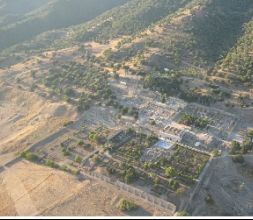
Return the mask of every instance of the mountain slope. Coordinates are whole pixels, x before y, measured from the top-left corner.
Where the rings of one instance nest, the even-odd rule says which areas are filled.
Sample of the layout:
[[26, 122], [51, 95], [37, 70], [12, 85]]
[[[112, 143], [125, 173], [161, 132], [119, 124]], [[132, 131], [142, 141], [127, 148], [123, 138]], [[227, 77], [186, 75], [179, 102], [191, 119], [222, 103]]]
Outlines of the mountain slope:
[[231, 49], [241, 35], [243, 26], [253, 16], [253, 2], [249, 0], [240, 1], [222, 0], [206, 0], [202, 1], [196, 0], [189, 3], [188, 5], [163, 19], [155, 25], [136, 37], [130, 40], [117, 51], [111, 57], [115, 61], [122, 61], [139, 59], [143, 63], [159, 69], [160, 68], [168, 67], [172, 69], [181, 69], [187, 66], [200, 66], [205, 67], [214, 65], [217, 60]]
[[81, 25], [77, 27], [73, 36], [74, 40], [82, 41], [97, 40], [95, 41], [105, 42], [113, 38], [124, 35], [132, 35], [138, 33], [142, 31], [150, 25], [158, 21], [169, 14], [174, 12], [179, 8], [183, 6], [191, 0], [132, 0], [124, 5], [120, 7], [114, 9], [110, 11], [95, 19], [87, 24]]
[[0, 27], [2, 27], [11, 23], [16, 22], [21, 19], [22, 19], [25, 14], [30, 12], [41, 6], [49, 1], [50, 0], [38, 0], [34, 1], [26, 0], [18, 0], [20, 1], [12, 0], [0, 0]]
[[205, 53], [203, 55], [206, 59], [216, 61], [219, 57], [221, 55], [227, 52], [235, 43], [238, 38], [242, 32], [242, 28], [245, 22], [249, 21], [253, 14], [253, 2], [250, 0], [244, 0], [240, 1], [236, 0], [215, 0], [207, 2], [204, 11], [204, 16], [200, 20], [198, 16], [194, 16], [192, 22], [192, 31], [196, 40]]
[[[114, 8], [95, 18], [88, 22], [84, 22], [81, 24], [67, 30], [52, 30], [37, 36], [23, 43], [20, 43], [8, 49], [8, 53], [12, 53], [16, 52], [25, 51], [37, 50], [55, 47], [55, 44], [62, 46], [69, 45], [92, 40], [103, 42], [107, 42], [112, 39], [120, 35], [134, 35], [140, 32], [155, 22], [167, 16], [186, 4], [192, 0], [154, 0], [134, 0], [124, 1], [122, 0], [118, 2], [119, 6]], [[125, 1], [127, 3], [122, 5]]]
[[46, 31], [55, 29], [62, 28], [81, 23], [85, 22], [97, 16], [105, 11], [110, 9], [118, 5], [125, 3], [128, 0], [109, 0], [105, 1], [97, 0], [48, 0], [40, 7], [35, 8], [35, 10], [31, 11], [27, 14], [19, 21], [8, 25], [1, 28], [0, 31], [1, 38], [0, 39], [0, 49], [4, 49], [21, 42], [30, 39], [34, 36]]
[[224, 77], [228, 79], [233, 82], [241, 82], [247, 84], [251, 86], [253, 85], [253, 17], [252, 20], [246, 24], [244, 28], [244, 32], [243, 36], [239, 39], [235, 45], [231, 50], [225, 57], [224, 59], [219, 62], [214, 71], [214, 75], [224, 78]]
[[[241, 81], [248, 81], [251, 77], [251, 35], [252, 29], [249, 21], [253, 15], [253, 0], [140, 0], [118, 1], [114, 0], [106, 1], [105, 5], [100, 5], [104, 10], [110, 2], [112, 9], [101, 14], [103, 10], [98, 8], [96, 1], [87, 0], [76, 10], [76, 4], [84, 1], [79, 0], [67, 1], [51, 0], [51, 2], [29, 13], [26, 21], [21, 20], [17, 26], [11, 25], [5, 29], [0, 29], [1, 36], [0, 47], [14, 41], [17, 35], [24, 40], [30, 37], [31, 33], [23, 33], [26, 28], [22, 27], [29, 24], [34, 25], [40, 23], [33, 31], [32, 35], [37, 35], [37, 31], [43, 33], [30, 40], [11, 48], [8, 52], [45, 50], [49, 48], [53, 50], [59, 46], [62, 48], [90, 41], [96, 41], [102, 43], [107, 43], [116, 38], [120, 40], [116, 48], [105, 53], [105, 62], [117, 62], [125, 64], [138, 66], [141, 70], [146, 67], [150, 69], [163, 70], [167, 68], [178, 71], [179, 70], [185, 74], [199, 76], [206, 78], [210, 77], [205, 75], [209, 69], [216, 65], [218, 69], [222, 69], [219, 64], [224, 68], [216, 73], [222, 76], [228, 72], [232, 72], [229, 77], [236, 78], [234, 72], [244, 72], [237, 74]], [[68, 13], [87, 10], [86, 14], [81, 18], [79, 13], [73, 17], [67, 14], [64, 8], [68, 8]], [[86, 20], [81, 24], [65, 29], [55, 29], [63, 25], [67, 26], [83, 19]], [[94, 19], [89, 18], [89, 12], [93, 12], [99, 10], [98, 16], [93, 15]], [[227, 57], [222, 61], [216, 62], [223, 56]], [[44, 29], [54, 29], [51, 31], [43, 32]], [[242, 51], [240, 56], [236, 54], [238, 50]], [[244, 33], [244, 25], [249, 22], [246, 28]], [[239, 69], [238, 62], [243, 63]], [[91, 7], [83, 9], [87, 4]], [[57, 12], [60, 16], [55, 20]], [[233, 62], [230, 60], [237, 55]], [[51, 20], [55, 21], [53, 25]]]

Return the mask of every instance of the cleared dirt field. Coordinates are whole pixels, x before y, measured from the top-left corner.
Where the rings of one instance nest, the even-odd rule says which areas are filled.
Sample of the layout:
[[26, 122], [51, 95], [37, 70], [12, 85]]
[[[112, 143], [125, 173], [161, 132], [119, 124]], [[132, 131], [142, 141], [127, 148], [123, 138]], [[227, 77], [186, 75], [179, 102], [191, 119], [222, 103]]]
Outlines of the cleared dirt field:
[[94, 41], [86, 43], [85, 46], [89, 48], [90, 48], [91, 52], [97, 57], [98, 57], [102, 56], [105, 51], [109, 49], [115, 49], [115, 48], [122, 38], [120, 38], [110, 41], [110, 43], [106, 44], [102, 44], [94, 42]]
[[10, 74], [7, 72], [0, 72], [0, 127], [2, 128], [0, 132], [0, 157], [6, 153], [12, 153], [17, 151], [21, 151], [32, 143], [36, 142], [46, 136], [58, 130], [66, 121], [75, 119], [77, 115], [74, 108], [64, 102], [53, 102], [42, 97], [35, 93], [28, 91], [24, 88], [15, 85], [14, 75], [20, 75], [16, 73]]
[[253, 168], [253, 156], [245, 156], [245, 163], [243, 164], [234, 163], [230, 157], [215, 159], [212, 164], [209, 170], [209, 173], [203, 183], [203, 185], [200, 191], [193, 200], [189, 211], [192, 215], [201, 216], [228, 216], [232, 215], [237, 216], [251, 216], [253, 213]]
[[[154, 207], [138, 199], [132, 198], [124, 192], [120, 192], [114, 188], [108, 185], [104, 185], [103, 183], [94, 182], [89, 184], [76, 196], [50, 209], [43, 213], [43, 215], [50, 216], [61, 216], [65, 215], [82, 216], [126, 216], [130, 215], [135, 216], [167, 216], [171, 215], [171, 213], [159, 210]], [[117, 208], [117, 204], [121, 198], [126, 198], [135, 202], [139, 207], [137, 210], [127, 213], [120, 212]]]
[[76, 193], [78, 193], [81, 188], [85, 186], [85, 184], [79, 182], [73, 177], [61, 172], [45, 167], [41, 167], [37, 165], [24, 161], [18, 163], [11, 168], [3, 172], [0, 177], [1, 181], [0, 183], [1, 193], [0, 198], [2, 199], [1, 202], [6, 200], [10, 202], [0, 208], [0, 215], [22, 215], [20, 216], [29, 215], [38, 215], [46, 209], [53, 204], [61, 201]]
[[[0, 209], [0, 216], [9, 215], [29, 216], [34, 215], [45, 215], [88, 216], [95, 215], [93, 216], [104, 215], [108, 216], [123, 215], [139, 215], [143, 216], [156, 215], [171, 215], [171, 213], [164, 212], [151, 206], [151, 205], [137, 199], [131, 198], [124, 193], [120, 192], [109, 185], [88, 179], [81, 182], [74, 177], [63, 172], [41, 166], [25, 161], [21, 161], [8, 170], [1, 173], [0, 178], [0, 201], [2, 205]], [[122, 213], [115, 207], [121, 198], [127, 198], [136, 202], [140, 207], [139, 209], [131, 213]]]
[[[44, 136], [45, 136], [56, 130], [61, 127], [65, 120], [69, 120], [75, 116], [73, 109], [69, 106], [64, 103], [53, 103], [49, 102], [38, 96], [25, 91], [17, 90], [12, 88], [8, 89], [0, 88], [0, 127], [5, 128], [0, 131], [0, 146], [1, 144], [0, 152], [7, 153], [22, 149], [34, 141], [37, 141]], [[19, 146], [19, 149], [16, 149], [16, 146]]]

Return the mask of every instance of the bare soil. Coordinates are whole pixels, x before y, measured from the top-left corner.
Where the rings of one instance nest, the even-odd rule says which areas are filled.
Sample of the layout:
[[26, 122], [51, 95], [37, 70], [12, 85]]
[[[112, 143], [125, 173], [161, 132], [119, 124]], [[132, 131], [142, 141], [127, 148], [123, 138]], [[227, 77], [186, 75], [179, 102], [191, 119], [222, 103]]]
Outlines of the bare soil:
[[[110, 185], [104, 183], [91, 180], [86, 180], [80, 181], [75, 177], [60, 171], [30, 163], [31, 162], [22, 161], [0, 174], [0, 200], [4, 202], [0, 209], [0, 215], [3, 216], [8, 215], [29, 216], [33, 216], [37, 215], [42, 216], [63, 216], [97, 216], [101, 215], [106, 216], [116, 216], [129, 215], [140, 216], [165, 215], [167, 216], [171, 214], [158, 209], [140, 200], [130, 197], [124, 193], [119, 191]], [[118, 202], [122, 197], [136, 202], [139, 207], [136, 211], [129, 213], [123, 213], [116, 208]]]
[[[253, 174], [252, 170], [253, 166], [253, 156], [245, 156], [245, 163], [243, 164], [234, 163], [230, 157], [225, 157], [219, 158], [214, 160], [209, 170], [209, 173], [206, 178], [200, 191], [193, 200], [189, 210], [192, 216], [252, 216], [253, 212]], [[212, 196], [211, 197], [211, 201], [207, 199], [208, 195]]]

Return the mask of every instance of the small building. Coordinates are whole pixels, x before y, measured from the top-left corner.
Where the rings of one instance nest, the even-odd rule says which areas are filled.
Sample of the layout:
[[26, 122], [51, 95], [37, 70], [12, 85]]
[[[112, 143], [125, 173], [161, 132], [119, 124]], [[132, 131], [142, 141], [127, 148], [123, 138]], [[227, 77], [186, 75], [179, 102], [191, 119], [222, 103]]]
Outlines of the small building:
[[164, 68], [164, 71], [168, 73], [169, 71], [170, 73], [170, 69], [166, 68]]
[[196, 146], [197, 148], [201, 146], [201, 143], [200, 142], [196, 142], [195, 144], [195, 148]]
[[127, 83], [123, 81], [120, 81], [120, 84], [126, 86], [127, 86]]
[[123, 120], [131, 122], [135, 122], [136, 120], [136, 118], [132, 116], [124, 115], [122, 115], [121, 118]]
[[120, 63], [117, 63], [113, 64], [113, 67], [118, 68], [122, 67], [121, 66], [121, 64]]

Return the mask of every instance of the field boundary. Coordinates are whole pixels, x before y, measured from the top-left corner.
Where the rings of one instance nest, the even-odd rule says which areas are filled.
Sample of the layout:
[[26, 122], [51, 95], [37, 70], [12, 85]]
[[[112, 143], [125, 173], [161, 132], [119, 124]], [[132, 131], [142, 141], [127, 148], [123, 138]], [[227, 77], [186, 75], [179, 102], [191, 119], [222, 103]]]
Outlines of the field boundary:
[[[97, 173], [91, 172], [90, 172], [88, 176], [89, 176], [94, 179], [101, 181], [101, 180], [108, 183], [113, 185], [117, 187], [119, 190], [124, 191], [130, 193], [135, 196], [145, 201], [163, 209], [169, 210], [173, 215], [176, 211], [176, 207], [173, 203], [166, 201], [163, 199], [159, 198], [141, 190], [131, 186], [119, 181], [120, 180], [114, 181], [108, 177]], [[87, 176], [88, 175], [86, 173], [82, 172], [83, 175]]]

